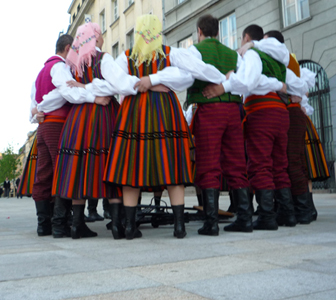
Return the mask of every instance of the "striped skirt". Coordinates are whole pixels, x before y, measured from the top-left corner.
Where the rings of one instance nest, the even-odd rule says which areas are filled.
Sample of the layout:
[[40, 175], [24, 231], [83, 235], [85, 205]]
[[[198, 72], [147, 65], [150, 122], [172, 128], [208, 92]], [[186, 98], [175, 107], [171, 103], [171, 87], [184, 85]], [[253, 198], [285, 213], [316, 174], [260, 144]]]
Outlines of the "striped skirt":
[[330, 177], [329, 171], [323, 148], [317, 132], [312, 122], [309, 117], [306, 117], [306, 123], [307, 129], [305, 137], [305, 154], [307, 166], [308, 174], [308, 178], [313, 181], [324, 181]]
[[116, 198], [121, 197], [121, 189], [106, 185], [103, 181], [103, 176], [106, 163], [116, 116], [119, 108], [118, 102], [113, 98], [108, 106], [103, 106], [89, 103], [78, 105], [74, 105], [69, 113], [62, 132], [59, 143], [59, 148], [53, 182], [52, 195], [68, 199], [83, 199]]
[[31, 197], [32, 195], [33, 185], [36, 177], [37, 163], [37, 140], [36, 136], [35, 136], [32, 147], [31, 147], [23, 172], [18, 189], [18, 192], [17, 192], [19, 196], [26, 196]]
[[192, 185], [194, 181], [193, 164], [191, 158], [191, 153], [194, 147], [190, 132], [177, 97], [174, 92], [165, 93], [153, 92], [150, 91], [146, 93], [140, 93], [135, 96], [127, 96], [123, 102], [119, 111], [114, 131], [107, 165], [105, 171], [104, 180], [117, 185], [126, 186], [130, 186], [135, 188], [152, 187], [159, 187], [173, 185]]

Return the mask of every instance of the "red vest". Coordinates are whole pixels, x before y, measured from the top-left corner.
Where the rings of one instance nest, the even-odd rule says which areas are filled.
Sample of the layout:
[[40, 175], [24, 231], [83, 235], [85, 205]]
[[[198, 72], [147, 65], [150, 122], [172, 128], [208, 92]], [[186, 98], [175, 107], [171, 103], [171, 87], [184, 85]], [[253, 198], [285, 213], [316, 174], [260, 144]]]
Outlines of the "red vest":
[[[52, 82], [52, 79], [50, 73], [51, 69], [54, 65], [55, 64], [59, 62], [63, 62], [62, 58], [58, 56], [53, 56], [47, 60], [43, 68], [38, 75], [38, 76], [35, 83], [36, 91], [35, 99], [37, 103], [41, 103], [43, 100], [43, 96], [47, 94], [56, 88]], [[66, 117], [69, 111], [70, 111], [71, 105], [67, 102], [63, 107], [48, 113], [45, 114], [48, 115], [53, 115], [57, 116]]]

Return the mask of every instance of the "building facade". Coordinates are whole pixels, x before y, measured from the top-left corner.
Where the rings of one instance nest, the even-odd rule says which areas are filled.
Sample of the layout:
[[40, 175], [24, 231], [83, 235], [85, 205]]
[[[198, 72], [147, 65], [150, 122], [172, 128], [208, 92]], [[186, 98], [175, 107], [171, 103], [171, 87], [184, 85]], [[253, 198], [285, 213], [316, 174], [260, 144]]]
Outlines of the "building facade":
[[109, 53], [115, 58], [123, 51], [133, 46], [134, 40], [134, 29], [137, 17], [141, 15], [150, 13], [156, 15], [162, 20], [162, 4], [161, 0], [156, 1], [144, 0], [73, 0], [70, 5], [68, 12], [70, 15], [70, 24], [66, 32], [74, 37], [77, 29], [81, 25], [90, 20], [100, 25], [103, 35], [104, 40], [103, 51]]
[[196, 22], [199, 17], [205, 14], [210, 14], [220, 19], [219, 41], [233, 49], [239, 48], [243, 31], [246, 26], [253, 24], [257, 24], [263, 27], [264, 31], [275, 30], [281, 31], [285, 38], [285, 42], [290, 52], [295, 53], [301, 65], [307, 67], [317, 73], [316, 80], [316, 87], [310, 90], [310, 102], [315, 110], [312, 118], [321, 139], [327, 158], [332, 178], [322, 183], [315, 184], [315, 188], [322, 188], [335, 190], [335, 161], [336, 155], [335, 151], [336, 139], [336, 15], [336, 2], [325, 0], [242, 0], [233, 1], [228, 0], [163, 0], [163, 14], [164, 34], [168, 45], [179, 47], [197, 42]]

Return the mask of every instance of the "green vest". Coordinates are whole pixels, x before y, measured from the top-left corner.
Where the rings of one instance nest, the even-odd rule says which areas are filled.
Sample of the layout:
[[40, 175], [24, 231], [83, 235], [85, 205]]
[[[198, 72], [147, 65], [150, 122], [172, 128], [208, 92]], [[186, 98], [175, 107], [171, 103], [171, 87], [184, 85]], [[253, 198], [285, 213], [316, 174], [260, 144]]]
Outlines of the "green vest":
[[[226, 74], [231, 70], [236, 70], [238, 54], [234, 51], [220, 43], [217, 39], [212, 38], [210, 39], [206, 39], [199, 43], [195, 45], [195, 46], [202, 56], [202, 60], [206, 63], [210, 64], [216, 67], [222, 74]], [[226, 102], [236, 102], [241, 103], [241, 98], [237, 95], [233, 95], [230, 93], [226, 93], [218, 97], [210, 99], [205, 98], [202, 94], [202, 90], [210, 83], [205, 81], [195, 80], [193, 85], [188, 89], [187, 94], [187, 100], [184, 107], [186, 107], [193, 103], [203, 103]]]
[[254, 48], [251, 48], [258, 53], [262, 62], [262, 74], [263, 74], [268, 77], [273, 77], [284, 83], [286, 82], [286, 66], [279, 62], [274, 59], [265, 53], [261, 51]]

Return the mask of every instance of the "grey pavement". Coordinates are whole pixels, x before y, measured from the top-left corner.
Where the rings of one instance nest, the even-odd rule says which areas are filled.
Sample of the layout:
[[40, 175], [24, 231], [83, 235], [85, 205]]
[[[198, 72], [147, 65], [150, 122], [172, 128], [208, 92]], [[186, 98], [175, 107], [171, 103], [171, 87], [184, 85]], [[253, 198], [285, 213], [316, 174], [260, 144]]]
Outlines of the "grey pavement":
[[[148, 224], [140, 225], [144, 238], [131, 240], [114, 240], [105, 226], [108, 220], [87, 224], [92, 229], [98, 232], [97, 238], [74, 240], [70, 238], [54, 239], [50, 236], [40, 238], [36, 234], [36, 220], [34, 204], [32, 198], [0, 198], [0, 300], [83, 299], [199, 299], [278, 300], [282, 299], [305, 300], [327, 300], [336, 299], [336, 194], [314, 194], [315, 203], [319, 213], [317, 221], [309, 225], [298, 225], [294, 228], [280, 227], [278, 231], [255, 231], [251, 233], [227, 233], [222, 230], [226, 222], [220, 224], [221, 231], [218, 237], [199, 236], [196, 231], [201, 225], [201, 221], [193, 221], [185, 225], [188, 233], [186, 239], [179, 240], [173, 237], [173, 225], [167, 225], [154, 228]], [[230, 202], [227, 194], [222, 194], [219, 207], [226, 210]], [[186, 195], [186, 206], [190, 207], [196, 204], [196, 198], [191, 192]], [[149, 202], [151, 194], [144, 194], [144, 204]], [[97, 210], [102, 213], [101, 202]], [[163, 200], [169, 201], [165, 193]]]

